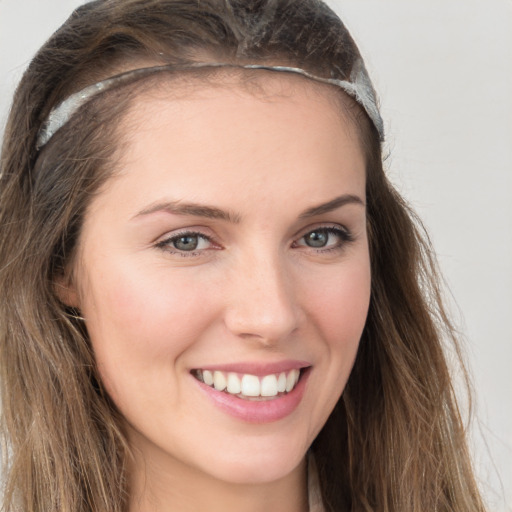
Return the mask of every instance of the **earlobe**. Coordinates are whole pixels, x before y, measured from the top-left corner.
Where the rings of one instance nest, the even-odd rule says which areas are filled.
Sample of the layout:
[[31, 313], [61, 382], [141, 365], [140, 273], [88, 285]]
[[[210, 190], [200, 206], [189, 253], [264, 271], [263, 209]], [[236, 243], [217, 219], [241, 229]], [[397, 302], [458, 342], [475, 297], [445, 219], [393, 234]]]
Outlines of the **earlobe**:
[[78, 294], [76, 288], [71, 276], [60, 275], [62, 276], [58, 276], [54, 282], [54, 290], [56, 295], [61, 302], [66, 306], [74, 308], [79, 308], [80, 303]]

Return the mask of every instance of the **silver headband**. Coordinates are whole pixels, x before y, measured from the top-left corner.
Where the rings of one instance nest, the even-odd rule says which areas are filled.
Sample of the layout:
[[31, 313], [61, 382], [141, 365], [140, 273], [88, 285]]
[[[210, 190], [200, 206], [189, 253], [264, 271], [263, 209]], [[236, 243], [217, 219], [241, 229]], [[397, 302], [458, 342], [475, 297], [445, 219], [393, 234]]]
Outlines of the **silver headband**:
[[360, 58], [354, 64], [349, 80], [341, 80], [333, 78], [325, 78], [316, 76], [300, 68], [283, 66], [274, 66], [255, 64], [240, 65], [227, 63], [194, 63], [182, 65], [165, 65], [148, 67], [131, 70], [101, 81], [86, 87], [78, 92], [71, 95], [51, 111], [47, 119], [44, 123], [38, 135], [36, 147], [38, 151], [47, 144], [57, 131], [63, 127], [81, 107], [98, 94], [136, 79], [154, 74], [163, 71], [170, 71], [189, 70], [201, 68], [235, 68], [294, 73], [322, 83], [329, 84], [339, 87], [358, 102], [364, 109], [378, 131], [382, 142], [384, 138], [384, 130], [383, 121], [380, 114], [375, 93], [363, 62]]

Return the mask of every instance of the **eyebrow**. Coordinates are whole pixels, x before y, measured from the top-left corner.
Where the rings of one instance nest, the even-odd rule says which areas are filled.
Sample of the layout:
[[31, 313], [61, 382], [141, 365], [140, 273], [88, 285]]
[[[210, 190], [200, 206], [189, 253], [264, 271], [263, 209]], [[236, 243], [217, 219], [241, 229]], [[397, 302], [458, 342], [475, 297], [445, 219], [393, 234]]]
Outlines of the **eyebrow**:
[[319, 215], [330, 212], [348, 204], [357, 204], [361, 206], [366, 207], [364, 202], [359, 196], [348, 194], [346, 194], [335, 198], [327, 202], [310, 208], [303, 212], [299, 217], [301, 219], [313, 217]]
[[[178, 215], [202, 217], [226, 221], [232, 223], [239, 223], [242, 217], [238, 214], [230, 211], [223, 210], [218, 207], [190, 202], [174, 201], [166, 201], [153, 204], [136, 214], [133, 219], [143, 216], [158, 212], [165, 212]], [[346, 194], [335, 198], [325, 203], [309, 208], [299, 215], [299, 219], [304, 219], [330, 212], [348, 204], [356, 204], [366, 206], [360, 197], [350, 194]]]
[[216, 207], [191, 202], [171, 201], [162, 202], [156, 203], [138, 213], [134, 218], [151, 214], [157, 212], [165, 212], [178, 215], [203, 217], [206, 218], [223, 220], [232, 223], [240, 223], [240, 216], [232, 212], [226, 211]]

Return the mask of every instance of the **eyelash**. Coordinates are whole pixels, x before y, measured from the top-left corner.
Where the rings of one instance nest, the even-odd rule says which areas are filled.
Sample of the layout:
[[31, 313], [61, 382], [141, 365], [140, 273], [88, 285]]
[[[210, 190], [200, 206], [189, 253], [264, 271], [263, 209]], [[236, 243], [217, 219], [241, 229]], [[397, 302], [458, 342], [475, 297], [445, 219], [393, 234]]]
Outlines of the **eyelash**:
[[[322, 226], [310, 230], [305, 233], [291, 245], [295, 248], [302, 247], [310, 249], [319, 254], [335, 251], [340, 251], [344, 249], [345, 245], [354, 241], [354, 237], [349, 230], [343, 227], [335, 226]], [[177, 243], [181, 239], [188, 238], [197, 238], [211, 244], [216, 245], [212, 237], [208, 236], [201, 232], [197, 231], [183, 231], [156, 243], [155, 247], [171, 254], [178, 255], [182, 257], [196, 257], [202, 254], [207, 249], [191, 250], [189, 251], [176, 248], [173, 244]], [[334, 235], [338, 237], [338, 241], [334, 246], [328, 247], [321, 247], [317, 248], [303, 244], [298, 244], [298, 241], [305, 239], [305, 237], [314, 233], [321, 234]]]
[[161, 241], [156, 244], [156, 247], [166, 252], [184, 257], [192, 257], [200, 255], [204, 249], [187, 251], [185, 250], [180, 250], [172, 245], [181, 239], [188, 237], [196, 237], [211, 244], [215, 243], [210, 236], [208, 236], [203, 233], [196, 231], [183, 231]]
[[303, 234], [298, 240], [303, 240], [305, 237], [314, 233], [321, 234], [334, 235], [338, 237], [338, 242], [334, 246], [317, 248], [303, 244], [299, 245], [295, 241], [293, 245], [296, 247], [306, 247], [313, 250], [318, 253], [325, 253], [343, 250], [346, 244], [354, 241], [354, 238], [352, 234], [348, 229], [337, 226], [320, 226], [320, 227], [310, 230]]

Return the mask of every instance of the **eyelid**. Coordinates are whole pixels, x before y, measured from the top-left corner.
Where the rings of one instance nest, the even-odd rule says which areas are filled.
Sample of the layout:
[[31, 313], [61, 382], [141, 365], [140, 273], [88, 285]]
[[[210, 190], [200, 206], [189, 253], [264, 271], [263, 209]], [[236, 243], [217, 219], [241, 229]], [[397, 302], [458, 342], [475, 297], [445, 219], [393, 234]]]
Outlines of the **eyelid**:
[[157, 237], [153, 240], [152, 244], [155, 245], [163, 241], [164, 242], [170, 239], [181, 236], [190, 235], [195, 235], [203, 237], [214, 241], [216, 238], [212, 230], [207, 227], [200, 225], [194, 225], [190, 226], [179, 227], [172, 230], [172, 228]]
[[[205, 233], [201, 228], [195, 228], [184, 228], [169, 232], [159, 238], [154, 242], [154, 246], [159, 249], [170, 254], [177, 254], [184, 257], [192, 257], [212, 249], [220, 249], [221, 247], [219, 243], [215, 240], [215, 237], [210, 234]], [[210, 242], [211, 247], [192, 250], [188, 251], [178, 249], [172, 246], [173, 241], [186, 236], [194, 236]]]
[[[355, 238], [351, 231], [345, 226], [338, 224], [323, 224], [319, 225], [309, 226], [300, 232], [300, 235], [295, 238], [292, 246], [309, 249], [318, 252], [326, 252], [338, 249], [339, 250], [343, 249], [345, 245], [353, 242]], [[339, 237], [339, 241], [337, 244], [329, 246], [315, 248], [306, 244], [299, 244], [300, 239], [301, 240], [309, 234], [316, 231], [324, 232], [335, 235]]]
[[[200, 227], [187, 227], [172, 231], [158, 238], [153, 245], [164, 252], [173, 255], [179, 255], [183, 257], [191, 257], [198, 256], [212, 250], [217, 250], [222, 249], [221, 244], [217, 242], [216, 237], [209, 233], [205, 233], [205, 231], [211, 231]], [[294, 238], [292, 244], [292, 248], [305, 248], [320, 253], [338, 250], [342, 250], [346, 245], [354, 240], [352, 232], [344, 225], [333, 223], [310, 225], [300, 231]], [[337, 243], [321, 247], [310, 246], [305, 243], [299, 243], [305, 236], [316, 231], [326, 232], [338, 237]], [[200, 238], [207, 241], [210, 245], [209, 247], [189, 250], [183, 250], [172, 246], [173, 242], [178, 239], [187, 236], [191, 236]]]
[[335, 223], [321, 223], [311, 224], [304, 228], [298, 231], [294, 238], [296, 240], [297, 240], [312, 232], [316, 230], [333, 230], [344, 233], [348, 236], [352, 236], [352, 231], [343, 224]]

